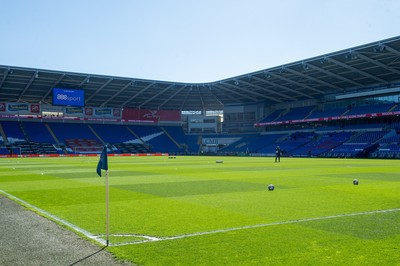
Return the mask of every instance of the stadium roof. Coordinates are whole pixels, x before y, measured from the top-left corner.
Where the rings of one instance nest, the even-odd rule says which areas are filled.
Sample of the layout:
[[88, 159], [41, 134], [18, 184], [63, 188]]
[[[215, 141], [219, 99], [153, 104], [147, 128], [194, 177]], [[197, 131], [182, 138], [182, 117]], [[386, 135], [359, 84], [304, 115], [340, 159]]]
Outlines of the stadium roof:
[[331, 95], [373, 90], [379, 88], [397, 86], [400, 81], [400, 36], [312, 58], [214, 82], [202, 83], [188, 83], [152, 80], [124, 77], [77, 73], [0, 65], [0, 101], [11, 102], [36, 103], [52, 103], [52, 91], [53, 87], [76, 89], [83, 89], [85, 93], [85, 105], [96, 107], [127, 107], [144, 109], [181, 110], [221, 110], [224, 106], [249, 104], [263, 102], [274, 104], [293, 102], [314, 99], [322, 99], [327, 95]]

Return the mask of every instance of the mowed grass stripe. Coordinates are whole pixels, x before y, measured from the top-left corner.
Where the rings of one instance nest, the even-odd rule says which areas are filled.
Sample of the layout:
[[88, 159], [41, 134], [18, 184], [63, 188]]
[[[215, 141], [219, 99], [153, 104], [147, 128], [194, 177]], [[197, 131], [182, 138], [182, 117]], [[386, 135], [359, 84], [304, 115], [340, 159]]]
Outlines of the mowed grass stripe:
[[[385, 229], [384, 238], [365, 238], [363, 235], [359, 236], [347, 231], [348, 228], [361, 228], [365, 218], [366, 225], [372, 219], [378, 221], [382, 219], [388, 219], [395, 222], [400, 218], [399, 212], [393, 213], [377, 213], [368, 217], [364, 215], [343, 218], [311, 221], [299, 223], [254, 228], [250, 230], [240, 230], [215, 234], [201, 235], [194, 237], [176, 239], [169, 241], [150, 242], [138, 245], [128, 245], [109, 248], [120, 258], [131, 259], [140, 265], [286, 265], [398, 265], [399, 258], [398, 247], [400, 235], [391, 233], [390, 227]], [[380, 235], [379, 222], [362, 228], [366, 231], [372, 231], [375, 236]], [[345, 220], [346, 228], [336, 227], [335, 230], [330, 229], [332, 224], [342, 224], [341, 219]]]
[[[379, 160], [305, 159], [283, 158], [281, 163], [275, 164], [271, 158], [213, 157], [178, 157], [174, 160], [169, 160], [165, 157], [109, 157], [111, 233], [167, 237], [215, 230], [309, 218], [384, 209], [399, 208], [400, 174], [398, 161]], [[59, 217], [95, 234], [103, 234], [105, 219], [105, 196], [104, 177], [98, 177], [95, 170], [99, 158], [24, 158], [2, 161], [0, 169], [4, 174], [0, 179], [0, 188]], [[137, 262], [144, 261], [148, 264], [168, 265], [167, 250], [178, 257], [179, 247], [169, 243], [144, 244], [155, 249], [149, 252], [154, 258], [138, 252], [144, 258], [131, 255], [130, 260]], [[246, 255], [238, 262], [251, 261], [261, 265], [267, 257], [256, 251], [261, 247], [270, 248], [263, 243], [255, 241], [248, 247], [240, 247]], [[331, 242], [312, 238], [316, 242], [321, 241], [328, 245], [327, 250], [334, 250], [338, 237], [335, 233], [319, 228], [302, 228], [306, 231], [315, 233], [319, 236], [329, 233]], [[234, 244], [246, 235], [238, 232], [230, 232], [228, 238], [219, 235], [203, 237], [213, 243], [231, 240]], [[231, 253], [201, 240], [199, 250], [213, 254], [227, 254], [226, 262]], [[378, 239], [371, 237], [369, 241], [383, 241], [384, 246], [398, 237], [398, 232], [393, 231], [393, 235]], [[292, 252], [314, 258], [319, 255], [307, 249]], [[286, 249], [288, 238], [282, 230], [280, 243], [275, 244]], [[179, 244], [187, 244], [188, 250], [196, 244], [190, 240], [179, 240]], [[256, 230], [265, 239], [269, 239], [270, 230]], [[356, 245], [364, 251], [365, 237], [361, 236]], [[383, 224], [397, 223], [398, 215], [387, 219]], [[125, 252], [131, 249], [115, 249], [117, 255], [124, 257]], [[270, 193], [266, 188], [269, 183], [275, 184], [276, 190]], [[374, 230], [370, 221], [365, 221], [366, 230]], [[359, 178], [360, 186], [352, 186], [353, 178]], [[355, 238], [356, 229], [354, 235], [344, 234], [343, 239]], [[283, 254], [273, 250], [269, 252], [282, 258]], [[303, 235], [294, 225], [293, 234]], [[204, 265], [213, 263], [204, 256]], [[189, 255], [182, 260], [182, 265], [189, 261]], [[294, 255], [285, 254], [295, 262]], [[216, 164], [215, 160], [223, 160], [222, 164]], [[202, 254], [190, 250], [200, 258]], [[363, 224], [362, 218], [357, 223]]]
[[[391, 225], [392, 220], [400, 216], [395, 213], [400, 211], [400, 207], [399, 209], [378, 210], [358, 213], [342, 214], [331, 216], [327, 216], [285, 221], [264, 224], [260, 224], [245, 226], [235, 228], [217, 229], [219, 230], [201, 232], [160, 238], [149, 236], [142, 236], [142, 238], [132, 235], [137, 241], [123, 243], [123, 242], [113, 245], [116, 246], [120, 246], [134, 244], [140, 244], [158, 241], [167, 241], [213, 234], [217, 234], [243, 230], [254, 229], [262, 227], [276, 226], [280, 226], [289, 224], [308, 223], [316, 221], [322, 221], [332, 219], [337, 219], [346, 218], [337, 224], [336, 228], [329, 227], [329, 231], [333, 231], [336, 232], [339, 228], [342, 232], [344, 227], [350, 231], [350, 229], [355, 236], [360, 236], [360, 233], [367, 237], [368, 239], [373, 238], [386, 238], [387, 235], [393, 235], [393, 230], [389, 229]], [[347, 218], [356, 216], [368, 216], [374, 218], [359, 218], [360, 220], [369, 222], [374, 224], [377, 230], [370, 232], [364, 232], [362, 228], [354, 227], [352, 224], [350, 227]], [[391, 213], [394, 215], [387, 217], [383, 217], [383, 219], [376, 219], [375, 214], [381, 214], [384, 213]], [[400, 229], [396, 229], [394, 234], [400, 234]], [[130, 235], [112, 235], [115, 236], [119, 236], [126, 237]], [[322, 226], [316, 226], [319, 228], [325, 228]], [[329, 221], [325, 224], [332, 224]]]
[[177, 197], [195, 195], [209, 194], [222, 193], [243, 192], [250, 191], [264, 191], [265, 187], [259, 184], [244, 182], [238, 182], [227, 180], [206, 180], [202, 181], [175, 182], [161, 183], [139, 184], [129, 185], [125, 185], [113, 186], [122, 189], [135, 191], [143, 193], [155, 195], [163, 197]]

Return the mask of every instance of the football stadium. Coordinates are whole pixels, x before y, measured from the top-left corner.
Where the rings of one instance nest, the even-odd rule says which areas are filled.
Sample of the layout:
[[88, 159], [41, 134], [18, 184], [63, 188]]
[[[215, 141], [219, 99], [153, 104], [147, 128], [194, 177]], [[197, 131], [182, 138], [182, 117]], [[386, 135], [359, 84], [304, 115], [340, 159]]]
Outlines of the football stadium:
[[[286, 64], [209, 83], [186, 83], [0, 65], [0, 196], [3, 212], [7, 204], [16, 203], [30, 218], [21, 218], [23, 229], [13, 228], [15, 209], [0, 219], [10, 218], [11, 222], [0, 225], [4, 248], [0, 265], [18, 265], [18, 257], [28, 256], [30, 262], [40, 265], [82, 265], [102, 252], [109, 254], [112, 262], [97, 262], [91, 265], [133, 264], [142, 265], [400, 265], [400, 79], [400, 37], [394, 37]], [[96, 247], [91, 251], [69, 259], [49, 247], [46, 259], [34, 253], [41, 248], [26, 244], [30, 238], [37, 243], [63, 242], [63, 232], [71, 233], [76, 243], [80, 241]], [[37, 232], [50, 224], [61, 231], [34, 234], [30, 237], [16, 237], [21, 230], [33, 230]], [[44, 220], [40, 224], [33, 221], [37, 218]], [[70, 247], [64, 243], [67, 254]]]

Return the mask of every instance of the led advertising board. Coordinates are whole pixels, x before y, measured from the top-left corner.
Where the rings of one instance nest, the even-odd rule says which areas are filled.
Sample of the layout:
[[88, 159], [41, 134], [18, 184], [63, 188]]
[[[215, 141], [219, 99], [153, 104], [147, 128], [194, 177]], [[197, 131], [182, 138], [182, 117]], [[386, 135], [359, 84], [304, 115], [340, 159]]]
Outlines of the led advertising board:
[[70, 106], [76, 106], [83, 107], [85, 102], [84, 95], [84, 91], [82, 90], [69, 89], [57, 88], [53, 88], [53, 105]]

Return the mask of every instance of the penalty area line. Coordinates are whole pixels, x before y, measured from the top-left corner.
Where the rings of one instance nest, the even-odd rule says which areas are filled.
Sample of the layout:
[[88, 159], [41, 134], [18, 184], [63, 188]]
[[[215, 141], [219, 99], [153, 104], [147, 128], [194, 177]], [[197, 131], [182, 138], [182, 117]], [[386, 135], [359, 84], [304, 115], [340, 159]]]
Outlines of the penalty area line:
[[12, 200], [13, 200], [20, 203], [25, 206], [46, 217], [50, 218], [55, 221], [73, 230], [74, 231], [78, 232], [102, 245], [106, 246], [106, 241], [100, 238], [81, 228], [58, 217], [33, 205], [17, 197], [2, 190], [0, 190], [0, 194], [3, 194]]
[[260, 224], [245, 226], [230, 228], [201, 232], [194, 233], [168, 237], [152, 238], [148, 237], [144, 240], [126, 243], [117, 243], [112, 246], [120, 246], [136, 244], [141, 244], [151, 242], [163, 241], [180, 239], [199, 236], [206, 235], [236, 231], [264, 227], [279, 225], [291, 224], [322, 220], [338, 218], [347, 217], [366, 215], [374, 214], [379, 213], [384, 213], [400, 211], [400, 208], [393, 208], [395, 209], [378, 210], [362, 212], [324, 216], [320, 217], [308, 218], [293, 220]]

